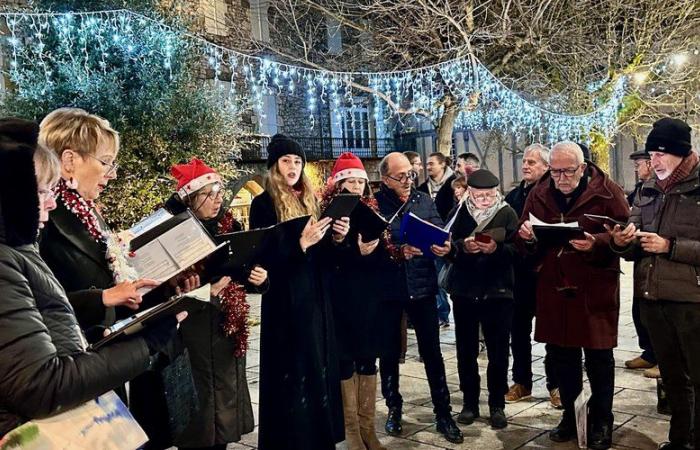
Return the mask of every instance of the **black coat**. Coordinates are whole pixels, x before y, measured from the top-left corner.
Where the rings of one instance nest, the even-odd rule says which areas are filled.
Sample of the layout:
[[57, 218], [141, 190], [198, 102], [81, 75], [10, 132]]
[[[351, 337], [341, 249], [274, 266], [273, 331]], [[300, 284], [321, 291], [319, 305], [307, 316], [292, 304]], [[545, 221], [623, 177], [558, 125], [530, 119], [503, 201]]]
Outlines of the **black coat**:
[[0, 304], [0, 404], [0, 436], [30, 419], [47, 417], [80, 405], [122, 384], [147, 368], [149, 361], [148, 348], [141, 337], [106, 346], [96, 352], [85, 352], [86, 344], [71, 306], [62, 288], [40, 256], [35, 243], [37, 232], [37, 190], [31, 152], [0, 148], [0, 290], [2, 297]]
[[[391, 287], [386, 299], [404, 301], [410, 299], [417, 299], [435, 296], [438, 290], [437, 281], [437, 276], [434, 259], [423, 256], [417, 256], [400, 264], [386, 264], [384, 272], [385, 284]], [[412, 190], [407, 203], [391, 224], [391, 239], [394, 244], [399, 245], [403, 243], [400, 234], [400, 226], [403, 215], [411, 212], [421, 218], [439, 226], [443, 226], [443, 222], [436, 209], [429, 195], [420, 191]], [[382, 184], [379, 191], [375, 195], [381, 215], [388, 220], [404, 205], [393, 191]]]
[[518, 186], [513, 189], [506, 195], [505, 200], [513, 209], [519, 218], [522, 214], [527, 198], [532, 188], [536, 183], [528, 184], [523, 180]]
[[381, 239], [375, 251], [368, 255], [362, 257], [357, 242], [358, 236], [357, 229], [353, 226], [354, 218], [351, 214], [350, 221], [351, 228], [345, 241], [347, 245], [333, 262], [332, 283], [332, 298], [338, 348], [341, 360], [371, 359], [386, 354], [388, 340], [385, 336], [386, 324], [384, 301], [388, 288], [383, 271], [388, 264], [393, 264]]
[[[330, 296], [329, 252], [333, 251], [332, 244], [325, 240], [303, 252], [294, 236], [284, 242], [280, 239], [274, 242], [263, 266], [267, 268], [271, 288], [263, 295], [261, 313], [260, 380], [258, 447], [262, 450], [333, 450], [336, 443], [344, 439], [342, 403]], [[272, 198], [265, 192], [253, 199], [250, 211], [250, 227], [257, 228], [271, 226], [278, 222]]]
[[[452, 174], [444, 183], [436, 194], [434, 201], [438, 213], [445, 223], [448, 219], [449, 214], [455, 206], [454, 190], [451, 185], [452, 181], [456, 178], [456, 174]], [[418, 190], [426, 193], [430, 196], [428, 184], [430, 182], [426, 180], [425, 182], [418, 187]]]
[[[42, 235], [40, 245], [41, 253], [63, 288], [68, 292], [70, 301], [83, 300], [72, 304], [81, 325], [93, 342], [99, 338], [102, 326], [111, 326], [116, 320], [134, 314], [126, 307], [105, 307], [101, 298], [75, 295], [73, 291], [95, 288], [104, 289], [114, 286], [114, 278], [106, 258], [106, 245], [96, 242], [76, 216], [66, 208], [58, 197], [56, 209], [50, 213], [50, 219]], [[167, 409], [160, 373], [150, 370], [130, 381], [129, 409], [150, 438], [146, 448], [168, 448], [172, 441], [169, 430]], [[125, 388], [116, 390], [125, 401]]]
[[67, 209], [61, 200], [56, 198], [57, 208], [50, 213], [50, 218], [43, 231], [40, 243], [41, 256], [69, 295], [69, 299], [74, 308], [81, 327], [88, 332], [95, 326], [110, 326], [115, 322], [116, 312], [114, 307], [107, 307], [102, 303], [101, 295], [73, 295], [74, 293], [91, 289], [107, 289], [114, 285], [113, 277], [106, 258], [106, 245], [95, 241], [77, 217]]
[[[182, 447], [205, 447], [239, 441], [242, 435], [253, 431], [254, 421], [246, 374], [246, 356], [239, 358], [234, 357], [235, 342], [224, 335], [222, 325], [225, 317], [214, 302], [202, 305], [198, 310], [190, 311], [187, 320], [180, 325], [180, 336], [189, 356], [198, 402], [198, 411], [191, 415], [189, 423], [183, 432], [175, 438], [175, 445]], [[165, 209], [175, 215], [185, 211], [187, 207], [173, 196], [165, 203]], [[218, 221], [216, 218], [202, 223], [212, 236], [217, 235]], [[232, 280], [236, 282], [245, 282], [245, 280]]]
[[[518, 253], [514, 261], [514, 270], [515, 282], [514, 293], [515, 299], [522, 307], [526, 307], [534, 316], [535, 304], [535, 295], [537, 280], [537, 275], [534, 262], [531, 256]], [[514, 210], [519, 218], [522, 215], [527, 197], [536, 183], [528, 184], [523, 180], [520, 184], [508, 193], [505, 200]], [[525, 221], [525, 218], [520, 219]]]
[[453, 265], [448, 292], [454, 296], [473, 298], [478, 300], [499, 299], [513, 299], [514, 278], [513, 273], [513, 264], [517, 251], [512, 239], [518, 228], [518, 218], [514, 210], [507, 205], [497, 212], [483, 231], [504, 228], [506, 240], [497, 244], [497, 248], [494, 253], [490, 254], [479, 253], [471, 254], [464, 251], [463, 240], [471, 235], [477, 225], [465, 206], [460, 209], [452, 228], [452, 249], [448, 259], [453, 261]]

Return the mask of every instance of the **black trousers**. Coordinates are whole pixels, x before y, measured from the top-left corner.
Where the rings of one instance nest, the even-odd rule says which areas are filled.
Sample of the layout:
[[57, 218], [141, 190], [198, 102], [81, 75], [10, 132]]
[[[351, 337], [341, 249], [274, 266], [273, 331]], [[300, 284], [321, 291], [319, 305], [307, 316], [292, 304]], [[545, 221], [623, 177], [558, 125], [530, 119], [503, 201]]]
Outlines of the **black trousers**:
[[583, 385], [583, 371], [581, 362], [582, 350], [585, 356], [585, 367], [591, 387], [591, 396], [588, 403], [589, 413], [589, 423], [593, 425], [606, 423], [612, 426], [613, 420], [612, 408], [614, 391], [614, 358], [612, 349], [589, 349], [577, 347], [563, 347], [550, 344], [549, 349], [553, 369], [558, 380], [565, 420], [574, 421], [574, 402], [581, 392]]
[[640, 303], [644, 301], [643, 299], [633, 298], [632, 309], [632, 315], [635, 328], [638, 338], [638, 344], [642, 352], [641, 357], [646, 361], [653, 364], [657, 364], [656, 356], [653, 350], [650, 337], [646, 326], [642, 323], [640, 311]]
[[340, 375], [340, 380], [347, 380], [353, 377], [353, 373], [357, 373], [359, 375], [374, 375], [377, 373], [376, 358], [369, 359], [347, 360], [340, 359], [339, 363]]
[[[442, 417], [450, 414], [451, 410], [450, 401], [450, 394], [447, 386], [444, 363], [440, 348], [439, 329], [435, 296], [418, 299], [412, 299], [401, 303], [397, 302], [395, 310], [390, 313], [386, 320], [394, 321], [389, 327], [398, 330], [403, 310], [407, 312], [409, 319], [413, 324], [418, 344], [419, 352], [422, 357], [428, 381], [435, 414]], [[382, 393], [389, 408], [402, 408], [403, 399], [399, 391], [399, 353], [398, 349], [389, 356], [380, 358], [380, 370]]]
[[[522, 384], [526, 389], [531, 390], [533, 384], [532, 361], [532, 346], [531, 337], [536, 306], [536, 284], [522, 281], [516, 284], [514, 307], [511, 331], [511, 349], [513, 361], [512, 370], [513, 383]], [[544, 367], [546, 379], [546, 386], [549, 392], [559, 386], [552, 368], [551, 359], [547, 351], [544, 358]], [[520, 277], [535, 276], [531, 274], [518, 276]]]
[[700, 449], [700, 402], [697, 397], [700, 392], [700, 304], [660, 301], [640, 300], [640, 310], [642, 322], [647, 328], [655, 351], [672, 415], [670, 423], [669, 441], [679, 447], [685, 446]]
[[504, 397], [508, 390], [507, 377], [508, 377], [509, 351], [508, 347], [511, 321], [513, 312], [513, 301], [509, 299], [476, 300], [471, 298], [453, 296], [453, 305], [460, 388], [464, 396], [464, 405], [473, 410], [478, 410], [480, 391], [480, 379], [477, 360], [479, 353], [479, 324], [484, 335], [488, 359], [487, 376], [487, 385], [489, 393], [488, 403], [490, 407], [504, 408], [505, 404]]

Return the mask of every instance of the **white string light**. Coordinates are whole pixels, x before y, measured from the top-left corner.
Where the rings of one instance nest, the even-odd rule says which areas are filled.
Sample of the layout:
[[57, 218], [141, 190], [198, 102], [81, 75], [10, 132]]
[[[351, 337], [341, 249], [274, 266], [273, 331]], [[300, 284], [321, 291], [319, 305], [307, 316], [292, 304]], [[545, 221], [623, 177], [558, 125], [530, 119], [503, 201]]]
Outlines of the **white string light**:
[[[210, 42], [201, 37], [128, 10], [110, 10], [95, 12], [54, 13], [0, 13], [6, 19], [9, 33], [2, 41], [10, 49], [10, 76], [22, 96], [41, 98], [56, 79], [56, 72], [70, 70], [74, 81], [90, 89], [91, 72], [108, 72], [111, 63], [160, 58], [163, 76], [172, 78], [179, 55], [189, 51], [197, 52], [214, 75], [215, 84], [224, 79], [231, 83], [228, 96], [245, 96], [235, 85], [236, 81], [245, 84], [249, 91], [247, 98], [260, 120], [264, 117], [263, 101], [265, 96], [305, 95], [311, 125], [322, 106], [328, 108], [334, 121], [340, 122], [346, 108], [354, 108], [352, 82], [365, 84], [375, 91], [375, 118], [379, 121], [397, 113], [384, 105], [383, 97], [413, 114], [426, 110], [435, 120], [443, 111], [434, 106], [447, 94], [452, 95], [463, 108], [456, 121], [459, 125], [475, 129], [495, 129], [537, 137], [549, 141], [582, 137], [594, 130], [610, 135], [615, 132], [617, 113], [625, 92], [626, 78], [622, 76], [612, 83], [606, 103], [588, 114], [571, 115], [549, 109], [528, 100], [508, 87], [473, 56], [462, 57], [420, 68], [396, 71], [363, 72], [323, 70], [292, 65], [242, 53]], [[43, 84], [29, 75], [37, 70], [43, 72]], [[57, 51], [49, 53], [45, 51], [49, 42], [56, 44]], [[467, 109], [476, 94], [478, 98], [476, 109]]]

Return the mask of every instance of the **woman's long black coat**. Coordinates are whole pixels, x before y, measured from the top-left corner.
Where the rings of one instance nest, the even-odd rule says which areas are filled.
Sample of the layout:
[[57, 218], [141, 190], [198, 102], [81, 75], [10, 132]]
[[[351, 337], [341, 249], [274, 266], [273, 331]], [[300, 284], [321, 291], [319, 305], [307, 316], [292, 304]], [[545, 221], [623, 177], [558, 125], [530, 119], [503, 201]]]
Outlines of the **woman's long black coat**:
[[[332, 450], [344, 437], [342, 408], [331, 306], [329, 299], [330, 291], [330, 273], [327, 269], [329, 253], [333, 253], [333, 244], [323, 241], [302, 253], [297, 236], [291, 236], [286, 239], [276, 239], [267, 254], [263, 265], [267, 268], [271, 287], [262, 299], [261, 320], [259, 427], [259, 450]], [[274, 225], [278, 222], [272, 198], [265, 192], [252, 201], [250, 216], [251, 229]]]
[[351, 228], [346, 239], [347, 245], [332, 262], [332, 302], [339, 355], [339, 359], [350, 361], [375, 358], [387, 354], [390, 349], [389, 342], [394, 342], [384, 331], [386, 327], [386, 311], [384, 301], [386, 297], [386, 290], [391, 288], [386, 285], [385, 266], [392, 263], [382, 241], [371, 254], [362, 257], [358, 244], [358, 235], [351, 216]]
[[[254, 421], [246, 374], [246, 356], [239, 358], [234, 357], [235, 342], [223, 334], [222, 324], [224, 316], [218, 306], [204, 303], [198, 311], [190, 311], [188, 318], [180, 325], [180, 336], [184, 345], [188, 350], [194, 383], [199, 403], [197, 411], [190, 415], [189, 423], [183, 432], [175, 438], [175, 444], [182, 447], [205, 447], [239, 441], [242, 435], [253, 431]], [[173, 214], [184, 212], [186, 207], [172, 196], [165, 204], [165, 208]], [[201, 222], [213, 237], [217, 234], [218, 219]]]

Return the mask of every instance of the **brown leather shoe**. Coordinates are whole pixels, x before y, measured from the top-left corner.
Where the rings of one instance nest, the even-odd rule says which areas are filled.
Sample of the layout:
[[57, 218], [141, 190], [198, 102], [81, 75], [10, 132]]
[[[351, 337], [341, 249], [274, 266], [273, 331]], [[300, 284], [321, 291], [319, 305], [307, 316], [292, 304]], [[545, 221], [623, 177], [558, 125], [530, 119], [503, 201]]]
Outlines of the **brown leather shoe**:
[[523, 385], [517, 383], [511, 386], [505, 397], [505, 403], [509, 404], [518, 402], [524, 400], [530, 399], [532, 397], [531, 390], [527, 390]]
[[551, 406], [557, 409], [561, 409], [563, 408], [559, 391], [559, 388], [555, 388], [550, 391], [550, 402]]
[[625, 361], [625, 367], [629, 369], [649, 369], [655, 366], [655, 365], [647, 361], [640, 357], [636, 357], [631, 360]]
[[647, 378], [652, 378], [656, 379], [657, 378], [661, 378], [661, 374], [658, 365], [654, 366], [654, 367], [644, 370], [643, 375]]

